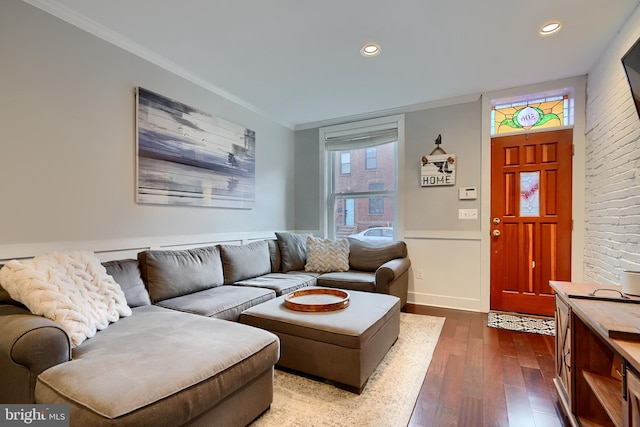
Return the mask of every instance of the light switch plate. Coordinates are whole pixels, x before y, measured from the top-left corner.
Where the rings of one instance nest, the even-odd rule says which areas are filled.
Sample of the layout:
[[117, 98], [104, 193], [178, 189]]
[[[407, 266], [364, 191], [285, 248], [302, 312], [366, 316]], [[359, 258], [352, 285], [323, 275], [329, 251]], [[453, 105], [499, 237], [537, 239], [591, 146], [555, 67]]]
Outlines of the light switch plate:
[[458, 212], [458, 219], [478, 219], [478, 210], [476, 209], [459, 209]]

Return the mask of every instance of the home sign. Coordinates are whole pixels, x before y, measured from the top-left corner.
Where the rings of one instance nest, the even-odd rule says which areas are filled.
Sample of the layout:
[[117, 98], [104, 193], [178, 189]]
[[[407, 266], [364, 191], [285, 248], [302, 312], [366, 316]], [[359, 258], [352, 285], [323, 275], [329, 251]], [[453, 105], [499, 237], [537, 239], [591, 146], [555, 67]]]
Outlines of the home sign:
[[444, 154], [440, 155], [435, 155], [423, 156], [422, 161], [421, 174], [420, 179], [422, 187], [442, 186], [455, 185], [456, 171], [456, 156], [452, 154]]

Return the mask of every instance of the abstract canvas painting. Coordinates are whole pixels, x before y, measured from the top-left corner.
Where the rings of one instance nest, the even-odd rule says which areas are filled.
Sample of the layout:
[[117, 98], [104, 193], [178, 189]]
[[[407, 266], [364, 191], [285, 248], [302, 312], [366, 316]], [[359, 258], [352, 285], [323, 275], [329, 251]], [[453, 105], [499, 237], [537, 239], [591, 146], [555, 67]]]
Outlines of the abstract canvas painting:
[[181, 103], [167, 98], [142, 88], [137, 88], [137, 202], [141, 203], [249, 209], [253, 208], [255, 201], [255, 132]]

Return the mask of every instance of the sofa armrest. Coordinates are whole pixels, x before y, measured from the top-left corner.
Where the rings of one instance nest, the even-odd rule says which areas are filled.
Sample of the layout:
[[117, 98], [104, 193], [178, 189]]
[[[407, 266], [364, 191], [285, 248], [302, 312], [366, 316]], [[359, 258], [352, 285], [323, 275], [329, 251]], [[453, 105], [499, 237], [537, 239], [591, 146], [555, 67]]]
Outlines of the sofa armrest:
[[33, 315], [27, 310], [3, 304], [0, 308], [0, 371], [2, 375], [0, 382], [0, 403], [35, 403], [34, 392], [36, 379], [41, 372], [53, 366], [71, 360], [71, 348], [68, 336], [58, 324], [44, 317]]
[[408, 271], [411, 264], [410, 260], [407, 256], [403, 258], [399, 258], [388, 261], [382, 265], [376, 270], [375, 275], [376, 291], [382, 293], [398, 296], [401, 300], [402, 307], [405, 303], [406, 305], [408, 289]]

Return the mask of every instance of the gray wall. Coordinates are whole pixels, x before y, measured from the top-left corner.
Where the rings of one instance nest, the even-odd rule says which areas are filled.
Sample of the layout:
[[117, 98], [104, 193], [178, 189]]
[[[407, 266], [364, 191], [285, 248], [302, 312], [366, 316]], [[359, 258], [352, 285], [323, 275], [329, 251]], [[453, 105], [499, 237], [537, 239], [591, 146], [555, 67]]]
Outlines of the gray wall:
[[[458, 208], [477, 208], [480, 215], [481, 145], [481, 100], [478, 101], [405, 113], [405, 144], [404, 167], [404, 186], [401, 190], [404, 194], [404, 219], [406, 232], [440, 230], [467, 231], [480, 229], [480, 220], [458, 220]], [[319, 128], [296, 131], [296, 187], [295, 222], [297, 230], [319, 231], [320, 223], [319, 141]], [[455, 186], [429, 187], [421, 187], [419, 182], [422, 155], [429, 155], [435, 147], [434, 142], [438, 134], [442, 134], [442, 147], [447, 153], [457, 155], [457, 177]], [[458, 191], [459, 187], [476, 187], [478, 191], [478, 199], [474, 201], [458, 201]]]
[[[477, 209], [480, 218], [481, 142], [481, 100], [474, 102], [436, 108], [409, 113], [405, 117], [405, 227], [406, 231], [440, 230], [467, 231], [480, 229], [480, 220], [458, 220], [458, 209]], [[430, 154], [435, 147], [434, 141], [440, 133], [442, 137], [442, 148], [449, 154], [456, 154], [456, 186], [421, 187], [419, 180], [422, 156]], [[458, 191], [459, 187], [477, 187], [479, 197], [475, 200], [458, 200]]]
[[634, 107], [629, 87], [620, 59], [640, 36], [640, 6], [630, 17], [596, 65], [590, 70], [587, 83], [586, 170], [585, 279], [595, 283], [619, 283], [622, 270], [640, 270], [640, 121]]
[[305, 130], [295, 132], [296, 147], [295, 148], [295, 173], [296, 177], [295, 196], [295, 225], [297, 230], [302, 230], [317, 231], [320, 227], [320, 208], [319, 204], [320, 200], [319, 163], [319, 128]]
[[[293, 227], [294, 133], [289, 129], [60, 20], [19, 0], [3, 0], [0, 4], [0, 142], [0, 181], [2, 185], [2, 197], [0, 245], [38, 242], [77, 241], [145, 236], [165, 236], [289, 229]], [[243, 210], [145, 205], [135, 204], [135, 108], [134, 89], [137, 85], [256, 131], [257, 168], [255, 209]]]

